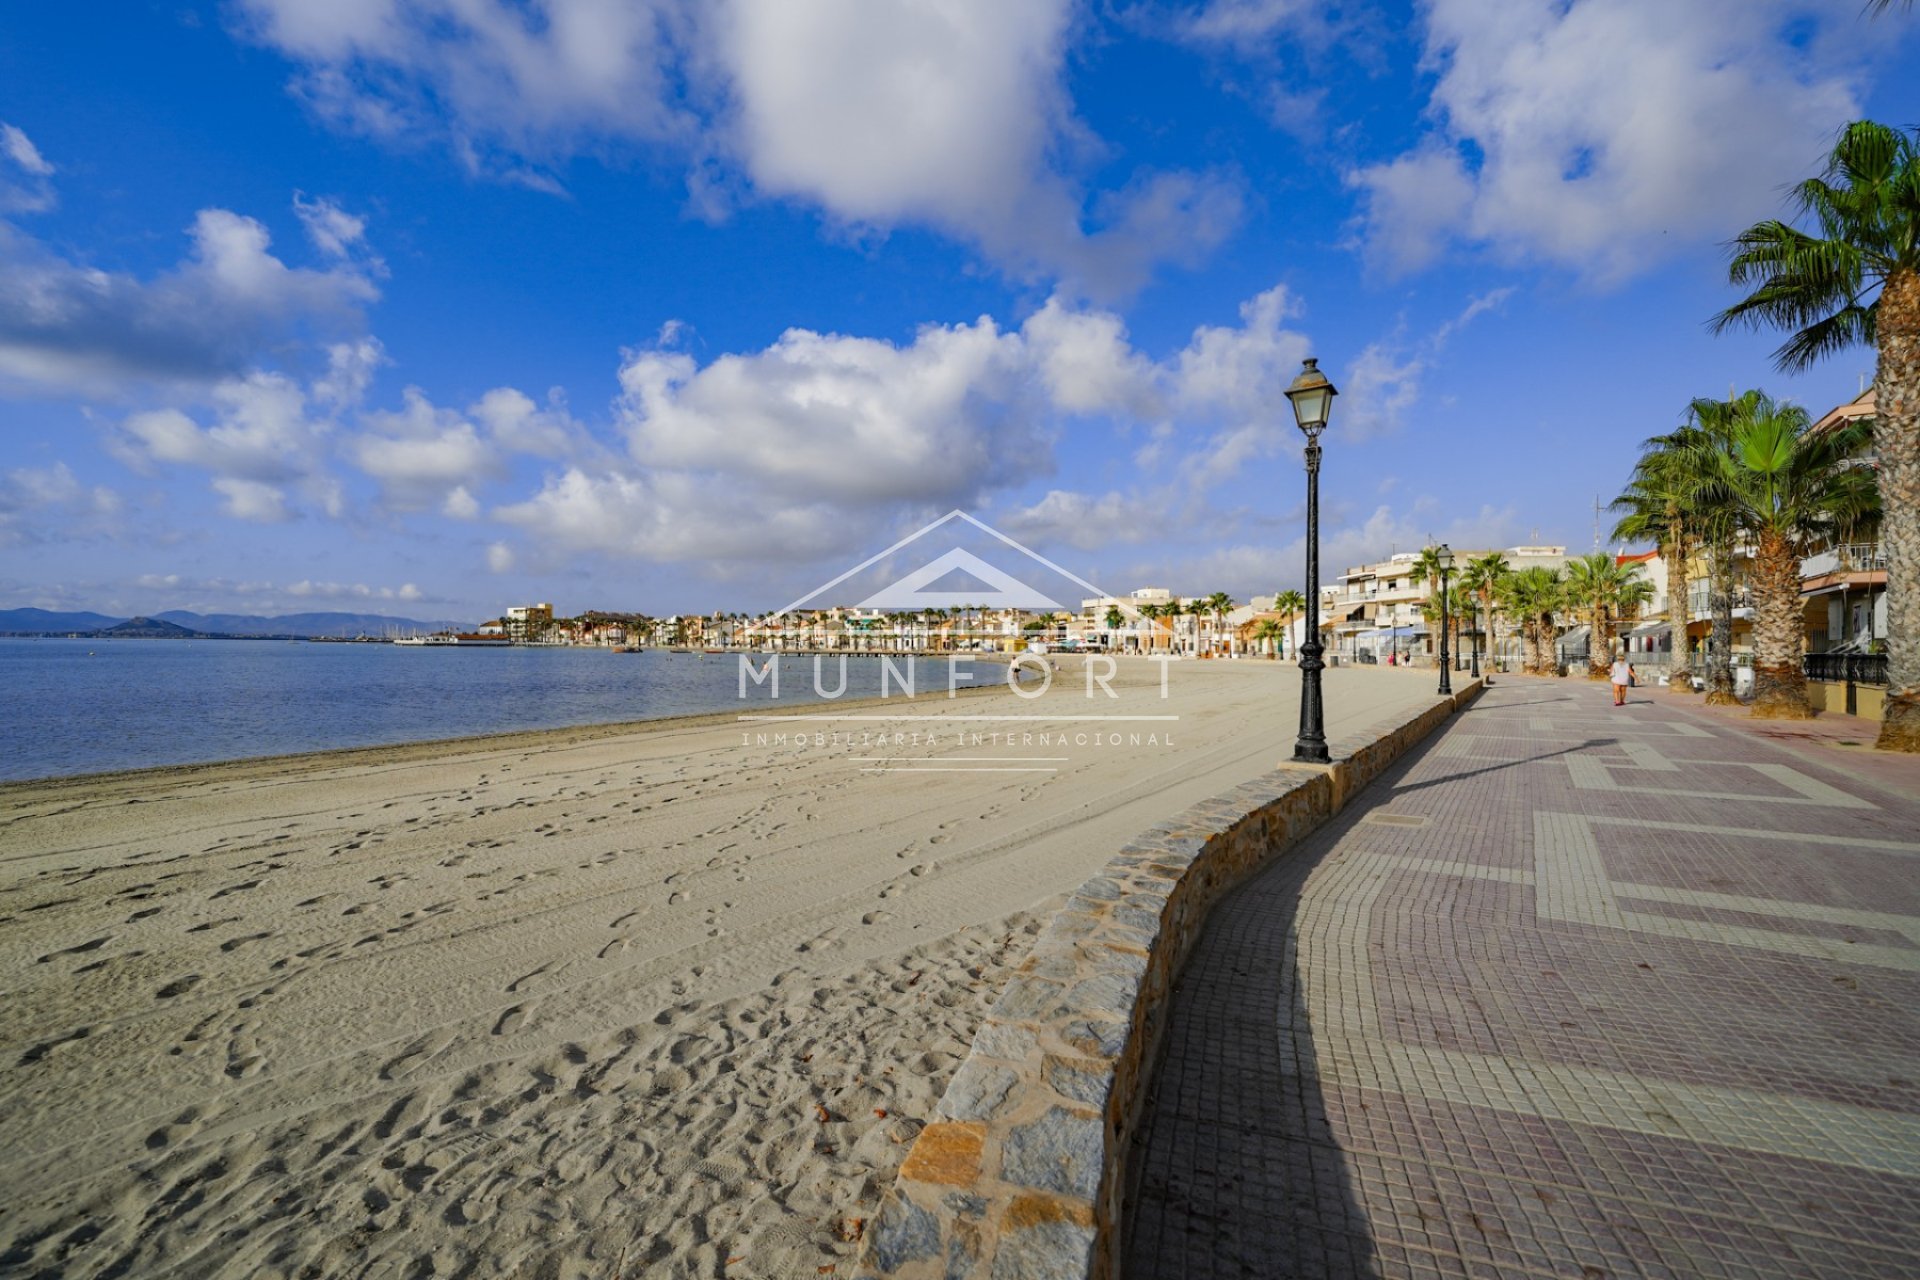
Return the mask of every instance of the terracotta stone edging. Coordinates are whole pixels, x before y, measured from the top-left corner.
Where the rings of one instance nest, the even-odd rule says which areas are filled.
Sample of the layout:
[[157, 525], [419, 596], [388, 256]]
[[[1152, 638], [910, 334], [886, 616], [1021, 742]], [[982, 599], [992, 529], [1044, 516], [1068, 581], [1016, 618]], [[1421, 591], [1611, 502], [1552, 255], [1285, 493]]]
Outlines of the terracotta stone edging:
[[1230, 888], [1326, 822], [1367, 784], [1482, 690], [1477, 680], [1455, 694], [1331, 744], [1332, 766], [1280, 765], [1274, 772], [1200, 804], [1134, 839], [1074, 893], [1043, 931], [978, 1030], [969, 1052], [884, 1198], [856, 1273], [871, 1280], [1068, 1277], [1112, 1280], [1117, 1274], [1119, 1209], [1127, 1183], [1126, 1159], [1175, 980], [1211, 906]]

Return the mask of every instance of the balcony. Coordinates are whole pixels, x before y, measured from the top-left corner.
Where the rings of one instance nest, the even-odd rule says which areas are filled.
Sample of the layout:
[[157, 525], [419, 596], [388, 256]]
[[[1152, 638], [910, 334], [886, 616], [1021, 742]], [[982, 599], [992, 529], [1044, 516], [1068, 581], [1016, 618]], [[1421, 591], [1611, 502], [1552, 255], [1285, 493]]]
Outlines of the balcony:
[[1877, 544], [1843, 544], [1811, 556], [1802, 562], [1801, 577], [1814, 577], [1837, 572], [1865, 572], [1886, 571], [1887, 564], [1885, 550]]
[[[1712, 613], [1710, 591], [1696, 589], [1689, 592], [1688, 600], [1690, 617], [1695, 620], [1710, 618]], [[1736, 617], [1750, 617], [1753, 606], [1753, 596], [1750, 588], [1740, 587], [1732, 591], [1732, 608]]]

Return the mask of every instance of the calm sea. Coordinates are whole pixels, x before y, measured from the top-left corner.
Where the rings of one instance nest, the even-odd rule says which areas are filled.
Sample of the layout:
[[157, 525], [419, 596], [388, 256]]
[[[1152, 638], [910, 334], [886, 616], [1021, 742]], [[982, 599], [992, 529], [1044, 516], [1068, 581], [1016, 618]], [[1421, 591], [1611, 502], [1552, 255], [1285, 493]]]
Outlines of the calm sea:
[[[767, 687], [748, 685], [748, 703], [739, 702], [737, 656], [533, 647], [462, 649], [271, 641], [0, 639], [0, 700], [8, 730], [0, 739], [0, 779], [12, 780], [711, 712], [767, 710]], [[780, 659], [780, 706], [815, 700], [811, 657]], [[846, 698], [879, 694], [880, 659], [848, 657]], [[945, 661], [918, 660], [920, 689], [946, 687]], [[1006, 668], [977, 660], [971, 683], [1002, 681]], [[823, 659], [823, 680], [830, 693], [839, 682], [837, 659]]]

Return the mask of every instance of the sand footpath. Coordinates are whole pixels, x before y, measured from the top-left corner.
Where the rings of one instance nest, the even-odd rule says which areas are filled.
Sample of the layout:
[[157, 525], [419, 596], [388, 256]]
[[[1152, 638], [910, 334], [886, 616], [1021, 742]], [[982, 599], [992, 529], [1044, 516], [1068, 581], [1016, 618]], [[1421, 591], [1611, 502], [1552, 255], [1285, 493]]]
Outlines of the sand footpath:
[[[1135, 832], [1270, 768], [1292, 747], [1299, 673], [1288, 663], [1203, 661], [1158, 665], [1122, 660], [1114, 699], [1087, 700], [1072, 659], [1052, 691], [1033, 701], [1002, 692], [905, 704], [808, 710], [863, 718], [742, 724], [729, 717], [0, 787], [0, 1273], [77, 1276], [793, 1276], [847, 1273], [865, 1220], [1047, 910]], [[1328, 671], [1330, 730], [1362, 728], [1431, 695], [1431, 672]]]

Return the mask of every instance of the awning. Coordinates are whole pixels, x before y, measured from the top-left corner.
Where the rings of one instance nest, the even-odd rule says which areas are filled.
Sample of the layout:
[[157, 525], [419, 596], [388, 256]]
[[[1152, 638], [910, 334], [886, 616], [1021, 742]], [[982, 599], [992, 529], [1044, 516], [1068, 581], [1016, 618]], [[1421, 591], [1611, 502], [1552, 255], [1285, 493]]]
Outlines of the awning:
[[1849, 592], [1870, 596], [1876, 591], [1885, 591], [1885, 584], [1880, 582], [1841, 582], [1801, 592], [1801, 599], [1809, 599], [1830, 594]]
[[1629, 634], [1629, 638], [1637, 638], [1651, 636], [1670, 632], [1670, 623], [1662, 621], [1663, 622], [1646, 623], [1635, 627]]

